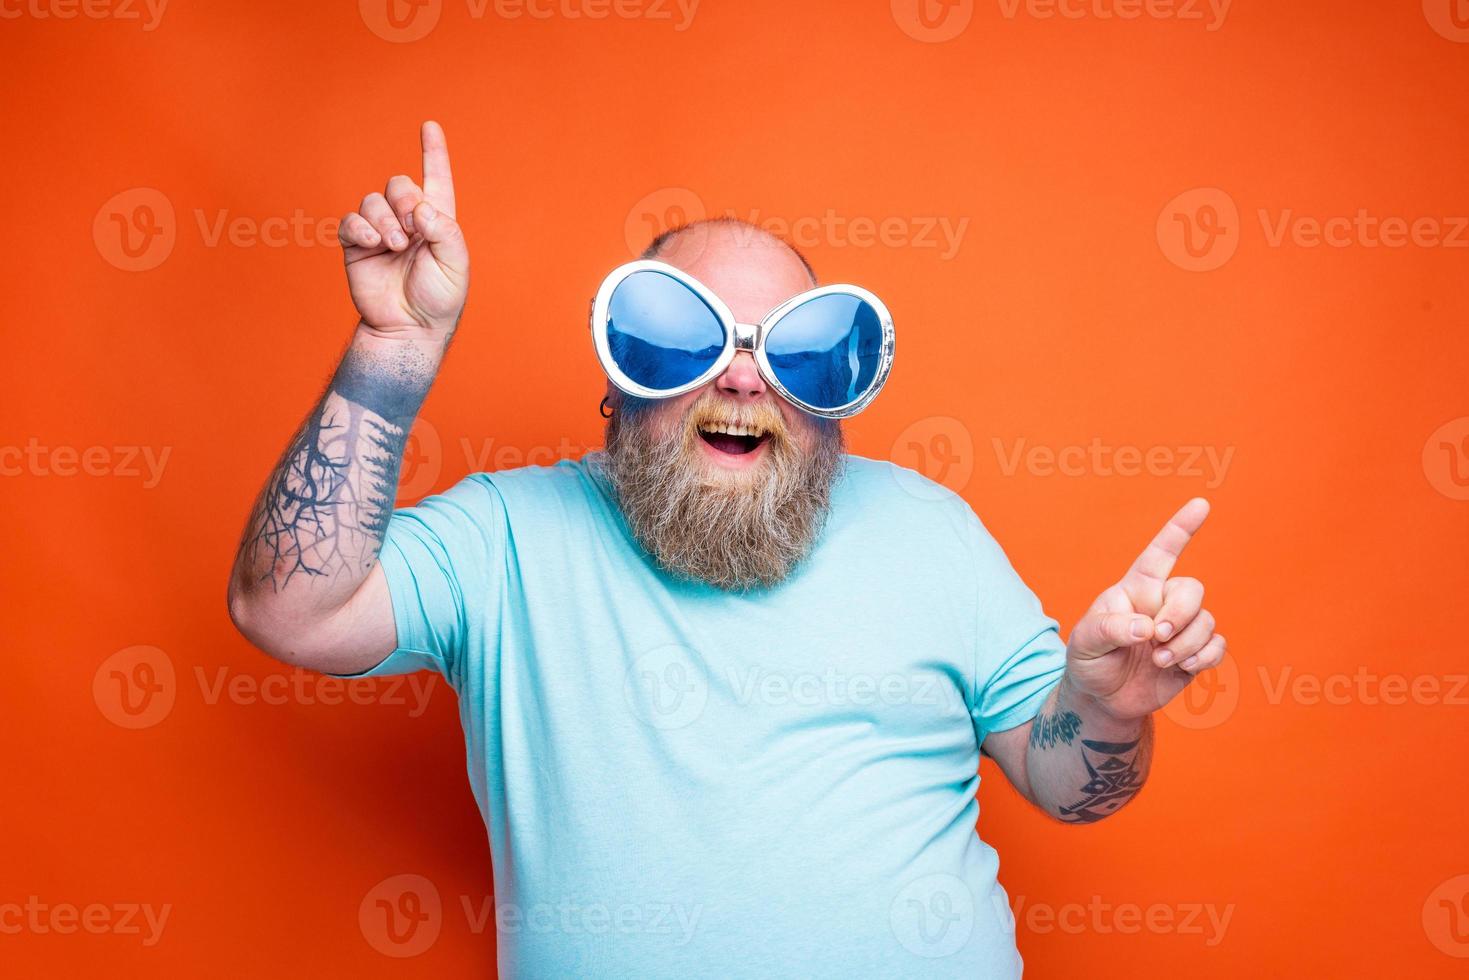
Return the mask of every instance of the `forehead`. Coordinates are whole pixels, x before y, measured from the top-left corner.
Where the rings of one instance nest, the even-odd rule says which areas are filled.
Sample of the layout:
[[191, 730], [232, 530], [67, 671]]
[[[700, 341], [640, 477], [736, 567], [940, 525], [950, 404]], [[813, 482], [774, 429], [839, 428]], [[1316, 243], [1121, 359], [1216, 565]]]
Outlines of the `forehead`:
[[758, 322], [764, 315], [789, 298], [813, 287], [803, 262], [782, 241], [756, 229], [737, 227], [696, 227], [671, 240], [657, 258], [692, 275], [718, 295], [730, 308], [737, 319], [744, 322]]

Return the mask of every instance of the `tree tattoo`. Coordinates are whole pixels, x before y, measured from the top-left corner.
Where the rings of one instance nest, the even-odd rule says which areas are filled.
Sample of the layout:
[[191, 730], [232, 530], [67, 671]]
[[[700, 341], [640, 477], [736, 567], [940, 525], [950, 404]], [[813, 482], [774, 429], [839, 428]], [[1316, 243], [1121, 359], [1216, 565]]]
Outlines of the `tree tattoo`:
[[269, 581], [276, 592], [286, 587], [297, 574], [311, 578], [367, 569], [376, 560], [393, 510], [402, 455], [415, 416], [432, 380], [432, 366], [407, 345], [393, 356], [350, 348], [321, 399], [288, 445], [255, 505], [241, 546], [246, 569], [259, 581]]
[[1046, 749], [1059, 744], [1070, 745], [1082, 726], [1081, 718], [1075, 711], [1064, 710], [1050, 715], [1041, 712], [1034, 720], [1029, 734], [1029, 747]]

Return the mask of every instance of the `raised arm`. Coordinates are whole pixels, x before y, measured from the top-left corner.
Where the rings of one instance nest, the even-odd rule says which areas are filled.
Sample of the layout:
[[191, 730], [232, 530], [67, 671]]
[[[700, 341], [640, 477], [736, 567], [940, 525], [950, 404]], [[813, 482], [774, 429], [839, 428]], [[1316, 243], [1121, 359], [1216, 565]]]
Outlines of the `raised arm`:
[[395, 626], [385, 580], [376, 562], [393, 508], [405, 442], [461, 316], [469, 282], [469, 256], [457, 219], [448, 153], [442, 127], [431, 121], [422, 126], [423, 186], [406, 176], [393, 176], [382, 193], [370, 193], [339, 226], [349, 288], [359, 319], [349, 345], [323, 395], [308, 414], [264, 484], [248, 519], [229, 581], [229, 612], [236, 626], [256, 646], [287, 663], [334, 673], [353, 673], [376, 665], [395, 649]]
[[1152, 714], [1179, 693], [1198, 674], [1221, 663], [1226, 650], [1224, 637], [1214, 633], [1215, 618], [1202, 608], [1203, 586], [1197, 579], [1169, 577], [1180, 554], [1209, 512], [1207, 501], [1195, 497], [1175, 515], [1136, 560], [1121, 581], [1104, 591], [1073, 631], [1068, 644], [1066, 670], [1034, 720], [1011, 730], [989, 734], [982, 745], [1020, 792], [1051, 816], [1068, 823], [1091, 823], [1111, 815], [1130, 801], [1146, 782], [1152, 751]]

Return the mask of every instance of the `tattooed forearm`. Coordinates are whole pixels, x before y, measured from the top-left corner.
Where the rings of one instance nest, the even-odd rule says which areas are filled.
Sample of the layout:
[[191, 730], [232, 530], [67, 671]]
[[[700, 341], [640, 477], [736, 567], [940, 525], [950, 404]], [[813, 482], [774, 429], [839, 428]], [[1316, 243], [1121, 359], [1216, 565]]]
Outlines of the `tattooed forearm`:
[[1081, 754], [1089, 778], [1079, 791], [1085, 794], [1079, 802], [1059, 807], [1058, 816], [1062, 821], [1072, 823], [1093, 823], [1110, 815], [1131, 800], [1141, 788], [1146, 763], [1144, 739], [1122, 742], [1108, 742], [1083, 739]]
[[1074, 711], [1059, 709], [1052, 713], [1041, 712], [1033, 721], [1029, 737], [1029, 745], [1034, 748], [1049, 748], [1058, 744], [1071, 745], [1082, 724], [1080, 716]]
[[423, 352], [409, 345], [381, 350], [354, 346], [346, 354], [324, 395], [286, 449], [256, 503], [240, 547], [245, 581], [269, 582], [279, 592], [299, 575], [308, 579], [345, 573], [349, 579], [361, 579], [376, 560], [393, 508], [403, 451], [415, 416], [431, 382], [435, 367]]

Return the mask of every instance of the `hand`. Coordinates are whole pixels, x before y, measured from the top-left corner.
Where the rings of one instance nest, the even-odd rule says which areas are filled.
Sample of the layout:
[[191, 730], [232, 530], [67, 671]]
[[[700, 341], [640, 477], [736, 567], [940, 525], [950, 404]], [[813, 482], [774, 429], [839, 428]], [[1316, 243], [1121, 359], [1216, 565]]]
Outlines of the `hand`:
[[358, 210], [344, 216], [339, 228], [351, 296], [364, 326], [382, 334], [422, 334], [445, 340], [458, 322], [467, 294], [470, 267], [467, 247], [456, 219], [454, 191], [447, 147], [442, 128], [435, 122], [424, 122], [421, 130], [423, 182], [422, 189], [407, 176], [392, 176], [383, 192], [364, 196]]
[[1096, 699], [1102, 709], [1119, 720], [1134, 720], [1147, 716], [1171, 700], [1200, 672], [1218, 666], [1227, 651], [1224, 637], [1214, 633], [1215, 619], [1202, 605], [1204, 586], [1195, 578], [1168, 578], [1182, 551], [1210, 512], [1207, 500], [1195, 497], [1181, 508], [1131, 566], [1120, 582], [1103, 592], [1074, 629], [1068, 645], [1067, 678], [1075, 689]]

